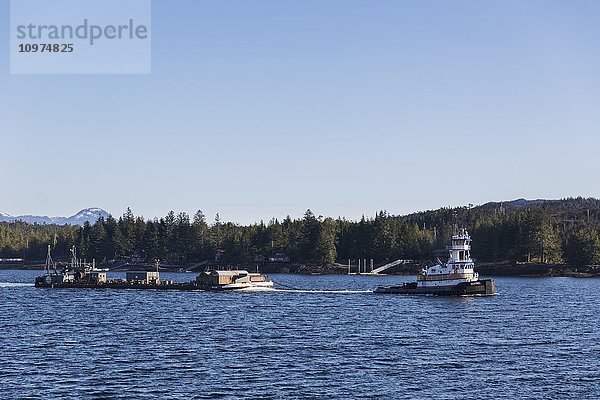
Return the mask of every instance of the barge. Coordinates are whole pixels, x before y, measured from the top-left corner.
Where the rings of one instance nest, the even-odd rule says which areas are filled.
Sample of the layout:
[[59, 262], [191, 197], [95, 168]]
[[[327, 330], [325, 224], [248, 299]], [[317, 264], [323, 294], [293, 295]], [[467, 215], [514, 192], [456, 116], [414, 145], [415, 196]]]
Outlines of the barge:
[[245, 270], [208, 270], [202, 273], [193, 281], [179, 283], [168, 280], [161, 280], [158, 269], [158, 262], [155, 271], [126, 272], [126, 279], [107, 279], [107, 273], [97, 269], [92, 265], [77, 260], [74, 246], [71, 250], [72, 260], [70, 264], [62, 270], [58, 271], [52, 261], [49, 247], [46, 263], [45, 274], [36, 278], [34, 287], [43, 288], [80, 288], [103, 289], [142, 289], [165, 290], [202, 290], [219, 291], [236, 290], [251, 291], [272, 289], [274, 283], [265, 275], [258, 273], [251, 273]]
[[478, 295], [487, 296], [495, 294], [494, 280], [490, 279], [479, 279], [478, 273], [474, 272], [474, 263], [470, 256], [471, 244], [472, 240], [465, 228], [458, 229], [455, 223], [451, 244], [448, 248], [450, 257], [446, 263], [440, 263], [423, 269], [416, 282], [407, 282], [401, 285], [393, 286], [381, 286], [374, 290], [374, 293], [395, 294], [419, 294], [442, 295]]

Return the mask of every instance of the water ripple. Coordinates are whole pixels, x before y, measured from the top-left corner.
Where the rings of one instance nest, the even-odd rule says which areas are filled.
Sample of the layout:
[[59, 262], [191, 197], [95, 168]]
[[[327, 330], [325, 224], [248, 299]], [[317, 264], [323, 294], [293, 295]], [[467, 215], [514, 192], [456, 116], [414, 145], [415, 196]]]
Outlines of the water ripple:
[[345, 398], [364, 399], [464, 398], [493, 399], [534, 398], [563, 398], [594, 399], [600, 395], [597, 383], [600, 378], [600, 329], [595, 305], [600, 301], [600, 280], [547, 278], [540, 279], [498, 278], [495, 283], [503, 295], [477, 298], [456, 298], [373, 295], [364, 291], [379, 285], [400, 283], [405, 277], [276, 275], [276, 281], [303, 290], [242, 293], [175, 292], [116, 290], [49, 290], [30, 287], [36, 273], [28, 271], [0, 271], [0, 327], [0, 367], [1, 397], [33, 399], [283, 399]]

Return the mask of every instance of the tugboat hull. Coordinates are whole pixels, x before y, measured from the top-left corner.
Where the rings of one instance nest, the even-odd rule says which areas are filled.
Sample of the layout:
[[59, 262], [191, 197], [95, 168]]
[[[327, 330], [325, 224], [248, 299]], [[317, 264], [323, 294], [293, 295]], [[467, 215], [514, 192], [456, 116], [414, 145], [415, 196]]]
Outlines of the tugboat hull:
[[469, 295], [478, 295], [487, 296], [495, 294], [494, 281], [491, 279], [480, 279], [480, 280], [469, 282], [463, 282], [456, 285], [449, 286], [427, 287], [418, 287], [416, 282], [406, 284], [399, 286], [382, 286], [377, 288], [373, 293], [390, 294], [422, 294], [454, 296]]

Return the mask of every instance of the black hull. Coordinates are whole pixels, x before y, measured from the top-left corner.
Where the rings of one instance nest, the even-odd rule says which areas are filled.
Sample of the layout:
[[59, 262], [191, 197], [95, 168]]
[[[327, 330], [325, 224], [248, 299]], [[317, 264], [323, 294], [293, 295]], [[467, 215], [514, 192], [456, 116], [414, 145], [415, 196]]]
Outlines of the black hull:
[[35, 287], [40, 288], [71, 289], [125, 289], [148, 290], [168, 290], [191, 291], [222, 291], [231, 290], [218, 287], [212, 287], [202, 286], [190, 283], [151, 284], [110, 282], [98, 284], [92, 283], [70, 283], [58, 282], [49, 284], [42, 281], [35, 281]]
[[495, 293], [494, 281], [491, 279], [482, 279], [472, 282], [464, 282], [456, 285], [445, 287], [440, 287], [418, 288], [416, 283], [410, 283], [400, 286], [382, 286], [377, 288], [373, 293], [392, 294], [409, 294], [432, 295], [460, 296], [467, 295], [480, 295], [485, 296], [494, 295]]

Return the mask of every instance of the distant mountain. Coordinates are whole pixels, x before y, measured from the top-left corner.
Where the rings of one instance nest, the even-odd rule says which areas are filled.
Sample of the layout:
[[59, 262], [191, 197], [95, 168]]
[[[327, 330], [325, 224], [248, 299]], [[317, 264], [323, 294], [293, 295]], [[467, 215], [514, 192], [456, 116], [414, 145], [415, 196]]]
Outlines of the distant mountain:
[[[517, 212], [528, 209], [543, 209], [552, 210], [551, 214], [555, 216], [561, 215], [563, 218], [572, 219], [577, 217], [583, 209], [587, 215], [587, 210], [600, 209], [600, 199], [580, 197], [574, 198], [572, 197], [560, 199], [537, 199], [529, 200], [521, 198], [520, 199], [497, 202], [490, 202], [480, 205], [474, 206], [470, 203], [469, 206], [455, 207], [457, 209], [469, 209], [476, 213], [496, 213], [502, 210], [505, 212]], [[414, 220], [427, 218], [443, 210], [449, 210], [453, 208], [451, 207], [434, 210], [430, 210], [417, 212], [405, 215], [400, 215], [396, 218], [403, 220]], [[440, 223], [440, 221], [427, 220], [427, 224]]]
[[12, 216], [2, 212], [0, 212], [0, 222], [12, 222], [17, 220], [33, 224], [35, 223], [40, 224], [73, 225], [78, 225], [82, 226], [86, 221], [94, 224], [100, 217], [107, 218], [109, 214], [101, 208], [88, 208], [80, 211], [75, 215], [68, 217], [59, 217], [37, 216], [30, 215]]
[[561, 200], [551, 200], [541, 199], [529, 200], [521, 198], [519, 199], [510, 201], [500, 202], [489, 202], [479, 207], [486, 208], [497, 208], [501, 206], [506, 207], [527, 207], [539, 204], [546, 203], [556, 203]]

